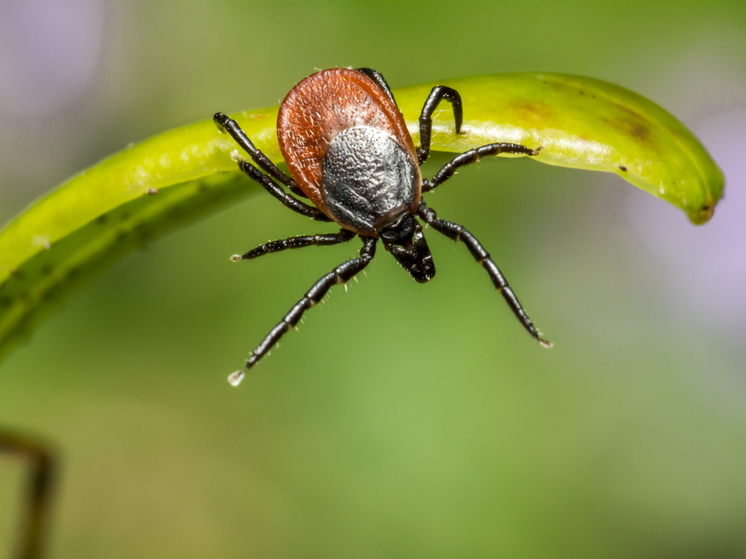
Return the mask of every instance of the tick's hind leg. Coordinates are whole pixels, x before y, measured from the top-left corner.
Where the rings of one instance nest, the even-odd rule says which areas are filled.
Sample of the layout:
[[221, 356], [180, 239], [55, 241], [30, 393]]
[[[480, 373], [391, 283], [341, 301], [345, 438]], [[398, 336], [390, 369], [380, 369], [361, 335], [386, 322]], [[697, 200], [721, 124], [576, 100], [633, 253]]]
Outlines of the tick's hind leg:
[[43, 445], [20, 436], [0, 431], [0, 453], [16, 454], [29, 462], [30, 466], [27, 503], [23, 521], [20, 544], [17, 557], [24, 559], [39, 559], [43, 554], [52, 495], [54, 467], [54, 458], [51, 452]]
[[247, 152], [258, 166], [274, 178], [284, 184], [295, 194], [305, 198], [305, 195], [296, 184], [292, 178], [283, 172], [257, 148], [254, 145], [235, 120], [222, 113], [216, 113], [213, 118], [219, 128], [229, 133], [234, 140]]
[[533, 156], [538, 155], [540, 148], [535, 150], [519, 144], [505, 143], [496, 143], [486, 145], [464, 152], [445, 164], [436, 174], [431, 180], [423, 180], [422, 192], [427, 192], [432, 190], [453, 176], [456, 170], [460, 167], [478, 162], [482, 157], [491, 156], [495, 156], [501, 153], [518, 154]]
[[343, 228], [338, 234], [330, 234], [312, 235], [291, 237], [286, 239], [271, 241], [265, 244], [259, 246], [241, 255], [232, 255], [231, 260], [235, 262], [252, 259], [267, 254], [291, 249], [302, 248], [310, 246], [327, 246], [334, 245], [350, 241], [357, 234]]
[[[256, 148], [236, 122], [222, 113], [216, 113], [213, 118], [217, 125], [230, 134], [233, 138], [252, 158], [256, 164], [277, 180], [286, 185], [293, 193], [305, 197], [293, 180], [273, 164], [261, 151]], [[332, 221], [315, 207], [305, 204], [286, 192], [268, 176], [264, 174], [249, 162], [241, 160], [237, 164], [243, 172], [256, 181], [272, 195], [279, 200], [287, 207], [307, 217], [320, 221]]]
[[247, 361], [244, 369], [232, 373], [229, 377], [229, 382], [235, 386], [239, 384], [248, 370], [252, 368], [280, 339], [283, 335], [298, 323], [304, 312], [318, 303], [333, 285], [345, 283], [366, 267], [373, 258], [377, 239], [369, 237], [363, 237], [363, 245], [359, 257], [343, 263], [317, 281], [298, 303], [296, 303], [280, 322], [270, 332], [253, 352]]
[[432, 90], [425, 102], [419, 118], [420, 136], [420, 147], [416, 149], [419, 163], [421, 165], [426, 161], [429, 156], [432, 127], [432, 114], [444, 98], [451, 103], [455, 122], [455, 128], [456, 134], [460, 134], [463, 118], [463, 110], [462, 101], [460, 95], [456, 90], [446, 86], [435, 86]]
[[328, 217], [315, 207], [302, 202], [286, 192], [269, 177], [265, 175], [250, 163], [246, 161], [239, 161], [238, 165], [241, 170], [251, 178], [257, 182], [274, 197], [290, 209], [313, 220], [327, 222], [331, 221]]
[[538, 332], [505, 278], [489, 254], [475, 237], [462, 226], [448, 221], [438, 219], [436, 212], [421, 201], [418, 210], [419, 217], [438, 231], [452, 239], [464, 242], [474, 258], [488, 273], [495, 287], [502, 295], [511, 309], [524, 327], [543, 347], [548, 348], [552, 347], [552, 343], [540, 337]]

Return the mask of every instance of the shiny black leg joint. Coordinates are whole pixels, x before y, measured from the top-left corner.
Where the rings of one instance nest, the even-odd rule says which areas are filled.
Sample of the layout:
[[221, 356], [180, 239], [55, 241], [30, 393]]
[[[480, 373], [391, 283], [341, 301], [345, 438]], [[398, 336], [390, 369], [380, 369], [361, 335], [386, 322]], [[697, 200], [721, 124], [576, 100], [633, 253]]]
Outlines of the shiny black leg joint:
[[498, 155], [502, 153], [519, 154], [533, 156], [539, 154], [539, 149], [535, 150], [522, 145], [509, 143], [497, 143], [486, 145], [464, 152], [445, 164], [435, 175], [431, 180], [423, 180], [422, 192], [429, 192], [453, 176], [457, 169], [460, 167], [478, 162], [482, 157]]
[[370, 68], [357, 68], [356, 71], [361, 73], [365, 75], [372, 80], [384, 91], [394, 104], [398, 108], [397, 104], [391, 89], [382, 74], [375, 70]]
[[448, 221], [438, 219], [436, 212], [421, 201], [418, 210], [418, 216], [437, 231], [454, 240], [464, 242], [474, 258], [487, 272], [494, 286], [501, 294], [515, 315], [524, 327], [543, 347], [548, 348], [552, 347], [552, 343], [541, 337], [513, 291], [501, 271], [481, 244], [471, 233], [462, 226]]
[[374, 257], [377, 239], [370, 237], [362, 237], [363, 243], [359, 257], [343, 263], [317, 281], [298, 303], [294, 305], [281, 321], [269, 333], [254, 351], [246, 362], [245, 368], [230, 375], [229, 380], [234, 386], [239, 384], [247, 371], [253, 367], [282, 337], [288, 331], [297, 325], [305, 311], [319, 303], [333, 285], [346, 283], [365, 268]]
[[266, 254], [292, 249], [302, 248], [310, 246], [329, 246], [347, 242], [357, 236], [355, 233], [343, 228], [338, 234], [322, 234], [292, 237], [280, 240], [275, 240], [259, 246], [241, 255], [234, 255], [231, 260], [236, 261], [253, 259]]
[[305, 195], [296, 184], [293, 179], [282, 171], [254, 145], [235, 120], [222, 113], [216, 113], [213, 118], [215, 122], [221, 130], [228, 132], [237, 144], [248, 153], [256, 164], [275, 179], [285, 185], [295, 194], [305, 198]]
[[456, 90], [446, 86], [435, 86], [431, 91], [425, 102], [419, 118], [420, 130], [420, 147], [416, 150], [419, 163], [421, 165], [426, 161], [429, 156], [432, 127], [432, 114], [444, 98], [451, 103], [454, 117], [456, 134], [460, 134], [463, 120], [463, 110], [462, 101], [460, 95]]
[[315, 207], [306, 204], [298, 200], [291, 195], [287, 193], [269, 177], [265, 175], [250, 163], [245, 161], [239, 161], [238, 165], [241, 170], [251, 178], [257, 182], [274, 197], [290, 209], [302, 215], [321, 222], [328, 222], [332, 221], [328, 217]]

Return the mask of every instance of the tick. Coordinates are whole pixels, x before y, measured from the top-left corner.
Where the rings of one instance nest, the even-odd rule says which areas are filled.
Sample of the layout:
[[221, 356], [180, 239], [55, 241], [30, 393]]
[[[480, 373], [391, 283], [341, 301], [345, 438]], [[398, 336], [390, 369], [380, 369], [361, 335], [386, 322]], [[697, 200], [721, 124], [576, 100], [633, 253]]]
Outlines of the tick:
[[[390, 88], [381, 74], [369, 68], [351, 69], [338, 68], [318, 72], [302, 80], [287, 94], [279, 109], [277, 131], [280, 148], [292, 176], [288, 176], [259, 151], [236, 122], [222, 113], [215, 114], [214, 119], [254, 161], [238, 160], [239, 168], [292, 211], [320, 222], [334, 222], [342, 228], [338, 233], [300, 236], [270, 242], [230, 259], [234, 261], [249, 260], [267, 254], [295, 248], [336, 245], [359, 237], [362, 241], [359, 257], [346, 261], [319, 279], [270, 332], [249, 357], [244, 368], [231, 374], [228, 379], [235, 387], [245, 375], [301, 318], [304, 312], [318, 303], [333, 285], [345, 283], [367, 267], [374, 256], [378, 239], [416, 282], [425, 283], [435, 276], [436, 269], [419, 220], [452, 239], [464, 242], [475, 259], [487, 272], [494, 285], [525, 329], [543, 346], [549, 348], [552, 344], [541, 337], [498, 267], [478, 240], [461, 225], [440, 219], [421, 197], [450, 178], [458, 168], [478, 161], [482, 157], [505, 153], [535, 156], [540, 150], [513, 143], [493, 143], [464, 152], [447, 163], [430, 180], [422, 177], [420, 167], [429, 157], [433, 113], [444, 99], [451, 104], [455, 123], [455, 134], [461, 134], [463, 110], [460, 94], [456, 90], [442, 85], [434, 87], [426, 99], [419, 119], [420, 146], [416, 148]], [[299, 197], [308, 199], [313, 205], [300, 201]]]

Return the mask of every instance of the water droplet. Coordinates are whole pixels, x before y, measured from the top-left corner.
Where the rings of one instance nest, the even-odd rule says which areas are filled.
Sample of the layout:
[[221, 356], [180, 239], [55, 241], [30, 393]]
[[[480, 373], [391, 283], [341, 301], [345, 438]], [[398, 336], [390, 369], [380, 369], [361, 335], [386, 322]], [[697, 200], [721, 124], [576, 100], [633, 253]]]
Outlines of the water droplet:
[[228, 378], [229, 383], [236, 388], [240, 384], [244, 377], [247, 369], [242, 369], [231, 374]]

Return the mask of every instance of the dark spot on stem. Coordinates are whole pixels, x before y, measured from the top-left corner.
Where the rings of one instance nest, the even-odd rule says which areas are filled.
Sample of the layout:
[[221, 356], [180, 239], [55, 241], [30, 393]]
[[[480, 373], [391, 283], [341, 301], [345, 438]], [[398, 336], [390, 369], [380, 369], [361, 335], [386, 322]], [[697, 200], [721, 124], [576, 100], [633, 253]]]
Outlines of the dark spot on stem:
[[648, 138], [649, 133], [649, 129], [645, 125], [634, 123], [631, 127], [630, 131], [632, 136], [638, 139], [644, 140]]
[[628, 170], [626, 166], [622, 165], [617, 165], [617, 166], [621, 171], [626, 172]]
[[511, 109], [524, 119], [537, 122], [541, 121], [545, 121], [552, 118], [552, 112], [547, 104], [540, 102], [519, 101], [511, 105]]

